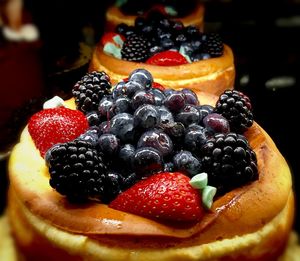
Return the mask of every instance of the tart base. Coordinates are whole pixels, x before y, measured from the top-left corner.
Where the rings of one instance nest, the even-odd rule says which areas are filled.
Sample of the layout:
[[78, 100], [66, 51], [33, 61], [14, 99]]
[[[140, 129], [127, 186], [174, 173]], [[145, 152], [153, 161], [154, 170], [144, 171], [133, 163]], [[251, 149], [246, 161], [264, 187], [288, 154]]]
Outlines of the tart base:
[[197, 246], [178, 248], [152, 249], [143, 248], [137, 249], [132, 248], [126, 249], [117, 246], [105, 244], [86, 236], [78, 235], [64, 231], [53, 226], [33, 214], [23, 205], [11, 188], [9, 194], [8, 214], [11, 224], [18, 249], [28, 260], [40, 259], [47, 260], [103, 260], [136, 261], [140, 260], [151, 261], [161, 260], [162, 261], [176, 261], [183, 260], [187, 261], [214, 260], [275, 260], [284, 252], [293, 221], [294, 207], [294, 197], [291, 191], [286, 205], [282, 211], [273, 219], [256, 232], [217, 241]]

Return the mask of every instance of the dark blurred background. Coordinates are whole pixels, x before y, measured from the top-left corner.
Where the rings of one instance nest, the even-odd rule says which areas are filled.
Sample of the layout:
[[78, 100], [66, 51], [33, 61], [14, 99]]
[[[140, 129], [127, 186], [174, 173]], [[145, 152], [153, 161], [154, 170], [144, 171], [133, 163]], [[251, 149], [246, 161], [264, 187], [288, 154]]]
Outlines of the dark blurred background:
[[[215, 31], [220, 33], [226, 43], [232, 47], [235, 56], [236, 74], [235, 88], [245, 92], [252, 100], [256, 120], [271, 136], [287, 161], [292, 171], [294, 180], [294, 186], [298, 199], [300, 195], [300, 188], [299, 165], [297, 161], [300, 145], [297, 135], [299, 115], [298, 95], [300, 70], [300, 0], [263, 1], [253, 0], [225, 0], [223, 1], [205, 1], [205, 31]], [[103, 31], [104, 14], [107, 7], [113, 1], [87, 0], [83, 1], [61, 0], [24, 0], [25, 8], [34, 23], [40, 31], [40, 41], [36, 48], [40, 64], [42, 81], [41, 94], [37, 97], [33, 97], [20, 106], [8, 124], [9, 130], [0, 136], [1, 142], [1, 176], [0, 181], [1, 201], [1, 211], [5, 203], [5, 188], [8, 181], [4, 179], [7, 160], [6, 153], [16, 141], [20, 130], [24, 127], [29, 115], [40, 108], [42, 101], [57, 94], [64, 98], [68, 97], [73, 84], [86, 72], [88, 63], [93, 46], [99, 39]], [[0, 66], [5, 56], [2, 52], [6, 45], [0, 35]], [[300, 222], [296, 216], [295, 228], [300, 232]], [[6, 88], [0, 81], [1, 93]], [[0, 72], [0, 79], [4, 76]]]

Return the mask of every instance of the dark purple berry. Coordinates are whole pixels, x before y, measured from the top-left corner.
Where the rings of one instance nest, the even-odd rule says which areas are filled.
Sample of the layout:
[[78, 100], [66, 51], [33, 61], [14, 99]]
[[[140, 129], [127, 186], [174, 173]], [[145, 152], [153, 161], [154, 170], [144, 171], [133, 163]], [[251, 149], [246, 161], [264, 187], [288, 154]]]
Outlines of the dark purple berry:
[[114, 134], [106, 133], [108, 134], [103, 134], [99, 137], [98, 142], [99, 147], [102, 152], [106, 155], [110, 155], [108, 156], [115, 155], [117, 152], [118, 154], [120, 144], [119, 140]]
[[159, 119], [159, 113], [156, 107], [157, 106], [155, 106], [148, 104], [144, 104], [137, 109], [134, 114], [134, 126], [139, 127], [146, 129], [152, 128], [156, 126], [157, 126]]
[[158, 171], [162, 170], [163, 165], [162, 156], [159, 151], [151, 147], [144, 147], [137, 149], [133, 158], [133, 166], [135, 170], [139, 173], [146, 175], [148, 175], [154, 172], [158, 172]]
[[117, 136], [122, 142], [126, 142], [131, 141], [134, 139], [135, 132], [134, 125], [134, 120], [132, 115], [127, 113], [122, 113], [115, 115], [111, 120], [109, 124], [110, 124], [110, 132]]
[[193, 156], [191, 152], [187, 151], [181, 151], [175, 155], [173, 159], [174, 165], [176, 170], [179, 170], [185, 172], [190, 176], [193, 176], [201, 172], [201, 164], [199, 160], [195, 157]]
[[210, 113], [210, 114], [206, 116], [203, 120], [203, 126], [210, 132], [214, 134], [215, 133], [228, 133], [230, 130], [229, 122], [228, 122], [226, 118], [225, 118], [221, 115], [217, 113]]
[[196, 106], [192, 105], [185, 105], [183, 109], [176, 115], [175, 120], [182, 123], [186, 126], [187, 126], [194, 123], [198, 123], [200, 119], [200, 115], [199, 111]]

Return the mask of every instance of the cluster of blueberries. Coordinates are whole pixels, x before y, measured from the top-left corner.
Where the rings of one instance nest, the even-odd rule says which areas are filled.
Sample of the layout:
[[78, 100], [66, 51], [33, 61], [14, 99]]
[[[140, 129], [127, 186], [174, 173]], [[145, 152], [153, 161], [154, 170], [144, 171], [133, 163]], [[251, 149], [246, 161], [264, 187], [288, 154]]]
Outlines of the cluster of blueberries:
[[[137, 69], [129, 76], [128, 81], [123, 81], [117, 84], [112, 93], [103, 97], [99, 104], [98, 111], [89, 112], [87, 116], [92, 132], [97, 134], [93, 141], [110, 161], [122, 163], [110, 165], [117, 167], [121, 166], [122, 172], [135, 173], [140, 176], [159, 171], [170, 171], [181, 170], [192, 176], [201, 171], [201, 163], [199, 156], [200, 147], [206, 142], [208, 138], [216, 132], [229, 132], [229, 122], [222, 116], [213, 112], [214, 108], [209, 105], [200, 105], [197, 96], [192, 90], [186, 89], [178, 91], [170, 89], [164, 90], [152, 87], [153, 81], [151, 74], [143, 69]], [[85, 135], [91, 135], [88, 131]]]

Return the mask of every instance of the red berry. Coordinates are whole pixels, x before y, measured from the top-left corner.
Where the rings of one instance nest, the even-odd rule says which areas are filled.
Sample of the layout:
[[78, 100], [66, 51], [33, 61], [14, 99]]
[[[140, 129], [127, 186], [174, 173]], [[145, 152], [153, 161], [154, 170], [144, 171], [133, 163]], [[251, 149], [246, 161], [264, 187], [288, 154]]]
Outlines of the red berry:
[[156, 174], [138, 182], [127, 190], [122, 193], [108, 205], [109, 207], [126, 212], [132, 213], [138, 215], [153, 219], [157, 219], [177, 221], [187, 221], [187, 222], [200, 220], [204, 214], [204, 209], [201, 202], [201, 197], [199, 191], [191, 187], [189, 183], [190, 178], [180, 173], [176, 172], [173, 173], [165, 172], [163, 173]]
[[182, 55], [177, 51], [168, 50], [166, 51], [160, 52], [156, 54], [155, 54], [146, 61], [147, 64], [162, 66], [173, 66], [178, 65], [187, 64], [188, 62], [184, 56]]
[[117, 46], [117, 47], [121, 47], [119, 43], [117, 41], [116, 43], [115, 37], [119, 36], [123, 42], [125, 40], [124, 36], [121, 35], [113, 32], [108, 32], [104, 34], [101, 38], [101, 43], [103, 46], [108, 43], [111, 43]]
[[160, 90], [163, 91], [165, 90], [165, 87], [162, 85], [156, 82], [153, 82], [152, 87]]
[[28, 125], [28, 129], [31, 136], [36, 146], [39, 150], [42, 157], [43, 157], [49, 148], [58, 143], [62, 143], [70, 141], [76, 138], [87, 130], [88, 126], [87, 120], [85, 116], [81, 111], [77, 110], [73, 110], [63, 107], [56, 107], [58, 108], [45, 109], [33, 115], [30, 119]]

